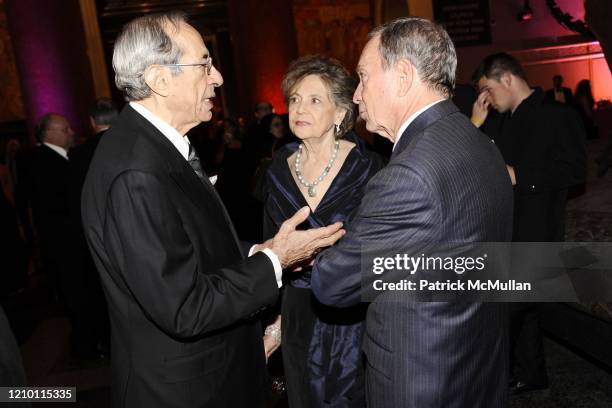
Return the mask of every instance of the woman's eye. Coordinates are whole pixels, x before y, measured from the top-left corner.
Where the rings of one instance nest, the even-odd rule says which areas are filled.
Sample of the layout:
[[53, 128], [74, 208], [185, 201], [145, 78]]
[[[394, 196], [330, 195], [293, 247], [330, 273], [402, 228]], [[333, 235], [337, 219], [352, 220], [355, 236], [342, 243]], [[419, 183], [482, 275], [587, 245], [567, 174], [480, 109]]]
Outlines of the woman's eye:
[[312, 102], [316, 104], [320, 102], [321, 101], [317, 98], [312, 98]]

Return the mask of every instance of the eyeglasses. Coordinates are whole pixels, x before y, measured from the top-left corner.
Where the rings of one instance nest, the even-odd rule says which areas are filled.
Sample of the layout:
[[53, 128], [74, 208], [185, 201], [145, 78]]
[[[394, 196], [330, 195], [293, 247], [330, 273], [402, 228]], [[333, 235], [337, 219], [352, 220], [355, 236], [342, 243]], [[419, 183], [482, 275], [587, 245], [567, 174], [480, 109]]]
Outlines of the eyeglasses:
[[186, 66], [204, 66], [206, 67], [207, 75], [210, 75], [212, 70], [212, 57], [209, 56], [204, 62], [196, 63], [186, 63], [164, 64], [158, 64], [161, 66], [175, 66], [179, 67]]

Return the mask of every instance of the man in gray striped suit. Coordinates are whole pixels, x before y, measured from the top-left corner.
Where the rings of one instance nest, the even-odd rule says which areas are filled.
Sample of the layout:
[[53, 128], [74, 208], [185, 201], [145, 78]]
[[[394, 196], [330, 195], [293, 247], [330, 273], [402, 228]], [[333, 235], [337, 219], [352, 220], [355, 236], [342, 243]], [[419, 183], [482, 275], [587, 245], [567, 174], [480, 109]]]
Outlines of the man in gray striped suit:
[[[439, 26], [427, 20], [416, 18], [404, 18], [386, 24], [373, 31], [362, 53], [357, 70], [361, 81], [353, 97], [369, 131], [378, 133], [395, 143], [389, 164], [369, 181], [360, 207], [340, 243], [320, 254], [313, 269], [312, 288], [318, 299], [325, 304], [343, 307], [362, 302], [362, 285], [361, 266], [363, 251], [374, 247], [407, 248], [419, 255], [423, 249], [447, 243], [509, 242], [512, 230], [512, 195], [511, 182], [501, 155], [490, 139], [476, 129], [449, 99], [455, 82], [456, 54], [448, 34]], [[400, 293], [382, 292], [368, 309], [363, 347], [366, 358], [366, 387], [368, 406], [379, 408], [494, 408], [507, 406], [507, 319], [505, 307], [502, 303], [476, 303], [456, 297], [452, 302], [420, 303], [410, 301]]]

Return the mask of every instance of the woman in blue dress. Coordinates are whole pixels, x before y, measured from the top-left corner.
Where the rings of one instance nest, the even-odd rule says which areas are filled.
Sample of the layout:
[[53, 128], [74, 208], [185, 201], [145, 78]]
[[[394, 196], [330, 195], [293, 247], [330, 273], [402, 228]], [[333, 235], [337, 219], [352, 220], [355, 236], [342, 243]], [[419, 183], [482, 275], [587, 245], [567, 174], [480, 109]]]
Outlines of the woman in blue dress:
[[[290, 66], [282, 85], [289, 115], [289, 126], [300, 141], [286, 145], [276, 153], [266, 175], [266, 189], [264, 223], [264, 237], [272, 237], [283, 222], [303, 206], [308, 205], [312, 211], [303, 228], [313, 228], [339, 221], [347, 222], [361, 201], [363, 187], [381, 166], [381, 160], [367, 149], [365, 144], [352, 130], [356, 115], [356, 105], [351, 101], [356, 83], [338, 61], [320, 56], [309, 56], [297, 60]], [[283, 360], [290, 408], [330, 407], [365, 407], [360, 347], [366, 305], [345, 309], [327, 307], [317, 302], [310, 289], [310, 267], [306, 266], [301, 272], [287, 272], [282, 298], [281, 317], [267, 329], [264, 339], [268, 355], [279, 346], [273, 340], [281, 331]]]

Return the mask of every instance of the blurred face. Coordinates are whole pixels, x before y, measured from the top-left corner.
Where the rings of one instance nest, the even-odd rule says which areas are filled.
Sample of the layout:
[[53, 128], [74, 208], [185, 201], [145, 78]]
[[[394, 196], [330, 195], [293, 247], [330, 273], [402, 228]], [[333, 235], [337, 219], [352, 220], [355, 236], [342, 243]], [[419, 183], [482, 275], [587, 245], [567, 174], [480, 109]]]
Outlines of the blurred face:
[[52, 119], [45, 132], [44, 141], [67, 149], [72, 144], [73, 140], [74, 133], [70, 126], [69, 122], [62, 116], [57, 115], [53, 115]]
[[481, 93], [483, 92], [487, 94], [487, 98], [492, 107], [499, 112], [502, 113], [512, 110], [514, 98], [507, 78], [504, 76], [508, 75], [503, 73], [499, 80], [494, 79], [490, 79], [484, 76], [478, 81], [478, 86]]
[[[212, 120], [213, 99], [215, 95], [215, 88], [222, 85], [223, 78], [213, 65], [209, 73], [206, 66], [199, 65], [197, 66], [186, 66], [180, 67], [181, 71], [178, 75], [171, 76], [167, 101], [167, 108], [172, 112], [174, 125], [178, 129], [191, 128], [202, 122]], [[182, 24], [177, 33], [168, 32], [184, 53], [179, 63], [192, 64], [204, 62], [209, 57], [209, 53], [200, 35], [194, 28], [187, 24]]]
[[357, 73], [359, 77], [359, 84], [354, 93], [353, 100], [359, 107], [359, 115], [365, 121], [367, 130], [389, 138], [394, 124], [394, 113], [392, 107], [390, 96], [394, 93], [393, 88], [394, 81], [393, 80], [392, 70], [383, 70], [381, 57], [378, 49], [379, 45], [379, 40], [377, 37], [370, 40], [363, 49], [357, 68]]
[[270, 132], [276, 139], [280, 139], [283, 138], [284, 134], [284, 126], [281, 118], [277, 116], [275, 116], [272, 120], [270, 124]]
[[345, 115], [345, 111], [336, 105], [334, 101], [331, 99], [329, 89], [319, 76], [315, 75], [308, 75], [301, 80], [294, 88], [288, 98], [288, 108], [290, 128], [295, 135], [302, 140], [306, 139], [319, 138], [328, 135], [333, 135], [334, 127], [336, 123], [340, 124]]
[[255, 116], [258, 121], [262, 119], [265, 116], [271, 113], [272, 113], [272, 107], [270, 104], [266, 103], [259, 103], [255, 112]]

